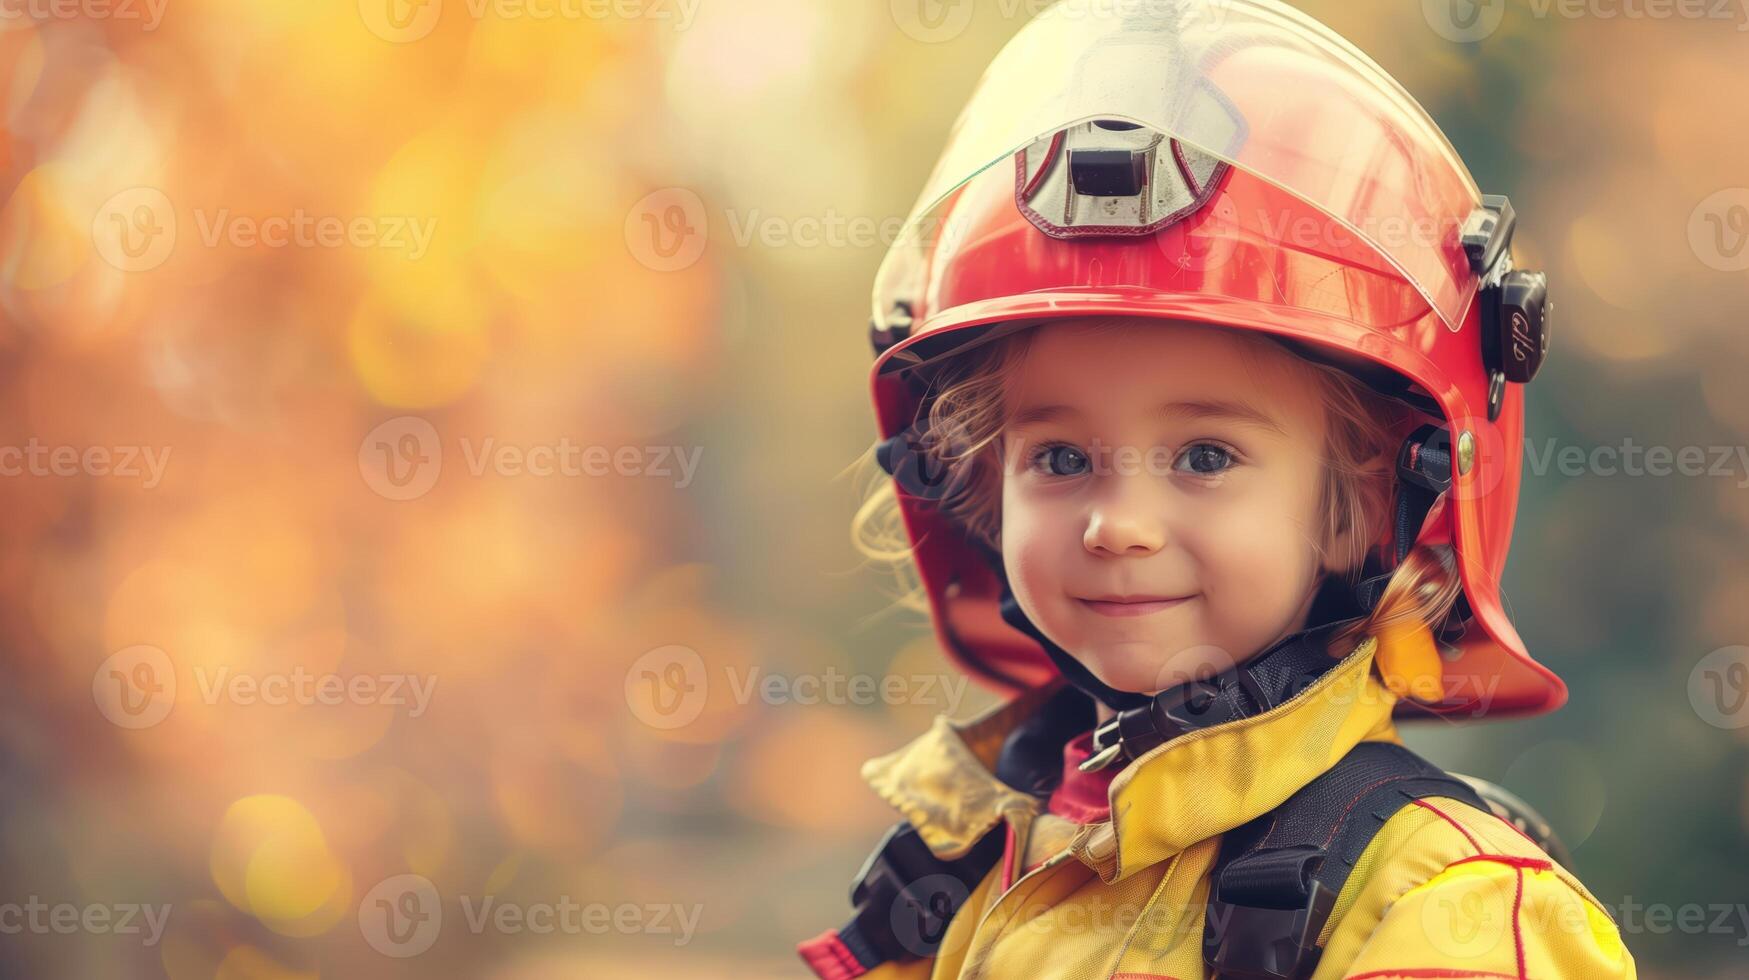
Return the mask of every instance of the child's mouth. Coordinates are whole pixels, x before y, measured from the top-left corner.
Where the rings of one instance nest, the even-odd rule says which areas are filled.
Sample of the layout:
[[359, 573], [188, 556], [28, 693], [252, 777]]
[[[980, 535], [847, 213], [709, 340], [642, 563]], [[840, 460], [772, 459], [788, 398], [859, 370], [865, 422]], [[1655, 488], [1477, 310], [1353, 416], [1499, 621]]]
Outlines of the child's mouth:
[[1086, 608], [1102, 615], [1114, 617], [1126, 617], [1143, 616], [1173, 608], [1186, 602], [1196, 596], [1170, 597], [1140, 595], [1127, 597], [1113, 596], [1104, 596], [1097, 598], [1083, 598], [1077, 597], [1076, 601]]

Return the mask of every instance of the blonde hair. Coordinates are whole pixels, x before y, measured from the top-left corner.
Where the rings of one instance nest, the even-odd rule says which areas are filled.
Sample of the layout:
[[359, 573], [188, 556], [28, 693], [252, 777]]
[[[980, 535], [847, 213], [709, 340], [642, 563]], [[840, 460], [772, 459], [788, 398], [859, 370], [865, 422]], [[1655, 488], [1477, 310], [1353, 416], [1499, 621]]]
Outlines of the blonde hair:
[[[928, 408], [910, 449], [921, 457], [915, 464], [935, 470], [941, 493], [936, 505], [978, 543], [1000, 551], [1002, 466], [1000, 442], [1006, 411], [1002, 393], [1025, 356], [1037, 330], [1026, 328], [947, 357], [931, 369], [924, 403]], [[1389, 518], [1398, 430], [1410, 411], [1340, 369], [1289, 354], [1287, 360], [1308, 374], [1327, 413], [1320, 505], [1322, 535], [1313, 544], [1322, 559], [1331, 559], [1351, 587], [1358, 581], [1369, 550]], [[1335, 632], [1329, 644], [1334, 655], [1346, 654], [1364, 635], [1378, 635], [1386, 628], [1414, 619], [1437, 629], [1449, 613], [1461, 590], [1449, 548], [1415, 547], [1388, 579], [1371, 613]], [[872, 449], [860, 461], [869, 474], [863, 500], [852, 522], [852, 538], [865, 558], [890, 566], [901, 580], [900, 606], [927, 612], [927, 599], [920, 584], [898, 504], [894, 481], [874, 465]], [[1254, 356], [1288, 353], [1272, 341], [1250, 333], [1234, 333]], [[1345, 532], [1345, 552], [1331, 556], [1328, 545]]]

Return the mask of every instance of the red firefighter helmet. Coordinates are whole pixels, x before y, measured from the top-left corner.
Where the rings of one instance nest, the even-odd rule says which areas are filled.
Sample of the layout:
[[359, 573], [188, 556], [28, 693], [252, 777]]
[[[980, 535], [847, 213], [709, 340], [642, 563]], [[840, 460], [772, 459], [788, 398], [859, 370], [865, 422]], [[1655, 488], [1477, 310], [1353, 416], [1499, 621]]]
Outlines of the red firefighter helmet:
[[[1456, 631], [1447, 634], [1447, 701], [1431, 710], [1450, 716], [1541, 713], [1564, 703], [1565, 685], [1531, 658], [1503, 608], [1500, 587], [1518, 496], [1523, 424], [1522, 390], [1547, 351], [1546, 281], [1511, 265], [1512, 208], [1504, 198], [1482, 196], [1460, 158], [1424, 110], [1377, 65], [1326, 27], [1275, 0], [1064, 0], [1025, 26], [987, 69], [876, 282], [871, 336], [878, 355], [871, 383], [888, 467], [943, 648], [975, 677], [1010, 693], [1051, 681], [1058, 672], [1037, 638], [1005, 621], [999, 563], [941, 510], [906, 452], [925, 404], [927, 366], [967, 346], [1053, 319], [1117, 315], [1191, 321], [1259, 332], [1348, 371], [1411, 408], [1448, 443], [1450, 466], [1419, 491], [1435, 502], [1412, 541], [1452, 547], [1464, 594]], [[1408, 541], [1390, 541], [1380, 551], [1406, 550]]]

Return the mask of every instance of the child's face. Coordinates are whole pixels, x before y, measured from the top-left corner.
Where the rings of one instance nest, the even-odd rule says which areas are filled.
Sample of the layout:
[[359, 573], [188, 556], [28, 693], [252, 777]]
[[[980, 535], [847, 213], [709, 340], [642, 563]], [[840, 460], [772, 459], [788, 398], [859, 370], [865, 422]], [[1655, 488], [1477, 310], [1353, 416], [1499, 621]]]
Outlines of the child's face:
[[1007, 574], [1020, 606], [1044, 634], [1087, 666], [1103, 683], [1123, 691], [1153, 692], [1232, 666], [1303, 625], [1324, 566], [1317, 550], [1326, 414], [1308, 370], [1285, 351], [1244, 344], [1236, 335], [1219, 329], [1160, 322], [1105, 324], [1067, 320], [1042, 326], [1006, 387], [1001, 542]]

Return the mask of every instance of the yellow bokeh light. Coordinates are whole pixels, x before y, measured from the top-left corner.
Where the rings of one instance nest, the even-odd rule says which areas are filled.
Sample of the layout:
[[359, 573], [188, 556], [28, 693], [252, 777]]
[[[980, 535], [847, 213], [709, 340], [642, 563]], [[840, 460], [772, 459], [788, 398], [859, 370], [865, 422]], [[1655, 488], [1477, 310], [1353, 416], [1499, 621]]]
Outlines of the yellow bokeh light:
[[330, 852], [327, 840], [311, 811], [295, 800], [282, 795], [264, 794], [239, 799], [226, 810], [212, 844], [209, 866], [215, 884], [231, 905], [267, 923], [294, 923], [322, 910], [342, 890], [350, 891], [350, 875]]

